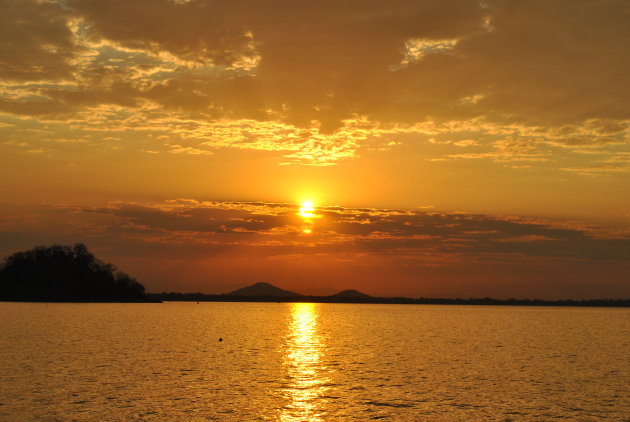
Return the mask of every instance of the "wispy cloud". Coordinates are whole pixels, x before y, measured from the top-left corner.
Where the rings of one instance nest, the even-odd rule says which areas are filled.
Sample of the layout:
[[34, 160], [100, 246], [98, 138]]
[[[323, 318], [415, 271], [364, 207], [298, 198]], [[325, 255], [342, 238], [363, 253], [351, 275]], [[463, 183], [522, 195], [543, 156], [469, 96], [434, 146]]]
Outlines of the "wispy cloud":
[[[290, 246], [295, 250], [310, 251], [314, 249], [330, 250], [331, 246], [337, 252], [359, 251], [395, 254], [403, 248], [408, 254], [414, 251], [420, 256], [427, 251], [436, 254], [506, 255], [519, 254], [535, 257], [555, 257], [577, 259], [604, 259], [630, 261], [630, 233], [616, 232], [608, 228], [568, 222], [473, 214], [374, 209], [357, 209], [338, 207], [321, 207], [315, 212], [320, 217], [311, 223], [313, 231], [306, 236], [303, 232], [304, 218], [299, 215], [297, 205], [250, 202], [206, 202], [180, 199], [157, 204], [114, 203], [103, 207], [53, 206], [39, 209], [39, 217], [31, 220], [42, 222], [41, 231], [54, 220], [63, 220], [70, 216], [65, 224], [71, 233], [79, 227], [84, 234], [97, 236], [114, 234], [122, 239], [128, 237], [151, 243], [156, 241], [177, 244], [183, 239], [188, 242], [205, 244], [209, 242], [231, 245], [263, 246], [270, 244]], [[22, 219], [17, 215], [7, 215], [4, 225], [4, 231], [19, 230]]]
[[[177, 199], [158, 203], [112, 203], [101, 206], [85, 206], [54, 204], [27, 207], [5, 206], [0, 215], [0, 236], [3, 255], [39, 244], [85, 242], [101, 256], [128, 266], [152, 288], [184, 289], [194, 285], [205, 291], [228, 280], [247, 280], [261, 276], [268, 280], [287, 282], [303, 276], [304, 265], [314, 265], [308, 277], [312, 286], [324, 276], [328, 285], [371, 285], [374, 291], [421, 294], [432, 291], [437, 292], [445, 279], [453, 279], [451, 294], [513, 294], [517, 291], [530, 296], [565, 297], [562, 288], [568, 276], [581, 286], [577, 291], [622, 296], [628, 293], [626, 279], [630, 263], [630, 233], [612, 227], [598, 226], [577, 221], [559, 221], [492, 215], [367, 208], [320, 207], [315, 210], [316, 218], [308, 221], [299, 215], [299, 206], [293, 204], [252, 202], [213, 202], [188, 199]], [[180, 271], [176, 281], [165, 277], [173, 271]], [[601, 271], [608, 278], [603, 282], [593, 271]], [[493, 284], [510, 274], [503, 287]], [[514, 275], [517, 270], [530, 275], [529, 279]], [[564, 275], [556, 280], [556, 271], [563, 271]], [[487, 281], [478, 279], [485, 274]]]

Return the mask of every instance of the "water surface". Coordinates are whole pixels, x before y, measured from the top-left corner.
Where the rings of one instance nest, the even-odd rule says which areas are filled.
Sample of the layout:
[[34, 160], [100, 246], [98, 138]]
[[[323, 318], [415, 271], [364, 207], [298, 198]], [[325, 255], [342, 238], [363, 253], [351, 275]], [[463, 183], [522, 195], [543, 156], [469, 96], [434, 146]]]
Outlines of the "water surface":
[[208, 421], [461, 420], [630, 420], [630, 310], [593, 308], [251, 303], [66, 304], [0, 303], [0, 420], [14, 421], [167, 420]]

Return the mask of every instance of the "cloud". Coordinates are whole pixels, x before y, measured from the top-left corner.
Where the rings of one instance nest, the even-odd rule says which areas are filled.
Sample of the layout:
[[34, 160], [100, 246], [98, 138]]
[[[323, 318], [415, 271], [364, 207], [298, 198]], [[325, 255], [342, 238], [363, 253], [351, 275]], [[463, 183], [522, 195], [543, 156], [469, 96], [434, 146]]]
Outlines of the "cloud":
[[60, 204], [43, 204], [35, 206], [6, 205], [0, 206], [0, 256], [40, 244], [84, 242], [101, 258], [115, 263], [147, 284], [150, 290], [224, 291], [261, 279], [296, 289], [329, 285], [359, 288], [375, 294], [394, 295], [511, 296], [534, 297], [620, 297], [628, 295], [627, 275], [630, 268], [630, 234], [611, 227], [589, 225], [579, 221], [558, 221], [506, 216], [409, 210], [332, 207], [319, 207], [315, 212], [319, 218], [306, 220], [298, 215], [299, 205], [283, 203], [241, 202], [212, 202], [187, 199], [178, 199], [157, 203], [134, 203], [118, 202], [95, 206]]
[[[283, 163], [328, 164], [357, 156], [356, 136], [347, 136], [347, 121], [363, 120], [370, 123], [369, 135], [385, 150], [393, 139], [403, 139], [401, 131], [425, 135], [419, 128], [431, 126], [435, 135], [450, 136], [452, 127], [459, 127], [463, 138], [491, 144], [499, 132], [534, 146], [546, 142], [578, 149], [586, 145], [627, 143], [630, 117], [627, 106], [629, 64], [626, 46], [630, 40], [627, 2], [547, 1], [398, 0], [334, 2], [228, 0], [175, 2], [164, 0], [71, 0], [66, 2], [8, 1], [4, 7], [0, 111], [44, 119], [72, 119], [104, 108], [125, 110], [124, 126], [139, 128], [167, 120], [180, 125], [211, 126], [217, 122], [249, 122], [253, 137], [266, 138], [258, 133], [272, 126], [309, 132], [309, 141], [295, 145], [293, 136], [266, 141], [234, 142], [229, 147], [282, 151]], [[113, 112], [106, 117], [111, 126], [119, 123], [121, 117]]]
[[188, 146], [184, 146], [177, 144], [172, 144], [169, 152], [176, 154], [180, 154], [201, 155], [209, 155], [213, 153], [210, 151], [200, 149]]
[[[573, 223], [473, 214], [333, 207], [318, 208], [316, 213], [320, 218], [306, 221], [298, 215], [299, 206], [291, 204], [232, 202], [203, 202], [192, 200], [176, 200], [157, 204], [136, 204], [116, 203], [101, 207], [60, 206], [51, 208], [42, 208], [38, 217], [28, 218], [43, 225], [37, 230], [47, 231], [43, 227], [65, 220], [69, 221], [58, 231], [79, 232], [94, 236], [110, 236], [144, 242], [179, 245], [182, 241], [202, 245], [212, 244], [223, 245], [222, 249], [247, 246], [265, 254], [303, 253], [315, 251], [340, 253], [357, 252], [388, 254], [413, 254], [420, 260], [425, 255], [463, 255], [496, 257], [515, 255], [564, 259], [630, 261], [630, 233], [618, 233], [606, 228]], [[19, 230], [22, 220], [19, 216], [8, 214], [4, 223], [4, 231]], [[307, 224], [312, 233], [305, 235], [303, 228]]]
[[28, 0], [4, 0], [2, 6], [2, 13], [0, 17], [0, 79], [19, 81], [46, 80], [61, 80], [71, 78], [72, 74], [72, 67], [70, 61], [76, 53], [72, 33], [67, 24], [67, 12], [56, 2]]

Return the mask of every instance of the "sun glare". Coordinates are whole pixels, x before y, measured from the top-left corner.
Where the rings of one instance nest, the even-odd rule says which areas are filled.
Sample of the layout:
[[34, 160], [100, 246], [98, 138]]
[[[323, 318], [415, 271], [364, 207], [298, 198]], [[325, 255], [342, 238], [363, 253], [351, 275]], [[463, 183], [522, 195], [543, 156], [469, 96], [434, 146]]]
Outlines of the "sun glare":
[[305, 218], [314, 218], [315, 214], [314, 213], [315, 209], [312, 202], [310, 201], [303, 201], [301, 205], [299, 212], [299, 215]]
[[310, 235], [314, 233], [315, 221], [323, 216], [317, 214], [313, 201], [309, 200], [304, 200], [300, 205], [299, 211], [296, 215], [300, 216], [303, 220], [301, 227], [302, 233], [305, 235]]

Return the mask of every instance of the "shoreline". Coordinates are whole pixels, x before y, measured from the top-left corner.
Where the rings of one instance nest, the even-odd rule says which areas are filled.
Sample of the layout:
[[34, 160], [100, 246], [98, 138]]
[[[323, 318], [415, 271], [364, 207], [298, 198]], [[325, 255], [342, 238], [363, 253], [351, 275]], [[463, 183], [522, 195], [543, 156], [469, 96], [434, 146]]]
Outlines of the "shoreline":
[[293, 297], [245, 297], [222, 295], [205, 295], [199, 296], [195, 294], [148, 294], [153, 297], [146, 300], [87, 300], [83, 301], [75, 300], [41, 300], [0, 298], [0, 302], [15, 303], [63, 303], [86, 304], [127, 303], [131, 304], [142, 303], [187, 302], [244, 303], [326, 303], [349, 304], [389, 304], [412, 305], [452, 305], [475, 306], [517, 306], [540, 307], [582, 307], [615, 308], [630, 308], [630, 299], [601, 299], [565, 300], [510, 299], [477, 298], [463, 299], [441, 298], [401, 298], [376, 297], [368, 299], [334, 298], [313, 296]]
[[609, 299], [559, 300], [516, 299], [473, 298], [465, 299], [443, 298], [423, 298], [389, 297], [357, 298], [340, 298], [316, 296], [282, 297], [263, 296], [253, 297], [222, 295], [215, 295], [171, 293], [148, 293], [148, 296], [162, 301], [197, 302], [258, 302], [262, 303], [269, 302], [292, 303], [335, 303], [358, 304], [417, 304], [440, 305], [458, 305], [481, 306], [485, 305], [504, 306], [552, 306], [575, 307], [630, 307], [630, 299]]

